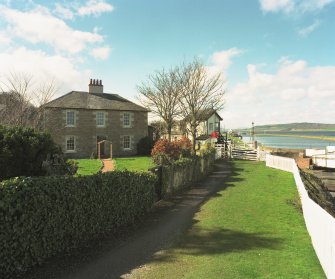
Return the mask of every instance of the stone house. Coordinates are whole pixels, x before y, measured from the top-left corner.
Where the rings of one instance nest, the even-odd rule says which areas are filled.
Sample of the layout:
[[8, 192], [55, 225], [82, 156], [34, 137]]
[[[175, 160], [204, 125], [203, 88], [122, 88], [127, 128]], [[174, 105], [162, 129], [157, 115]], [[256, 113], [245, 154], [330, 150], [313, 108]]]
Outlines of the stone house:
[[137, 143], [142, 138], [148, 136], [148, 110], [116, 94], [104, 93], [101, 80], [92, 80], [91, 78], [88, 92], [78, 91], [72, 91], [50, 102], [45, 105], [44, 122], [45, 129], [50, 132], [55, 142], [60, 145], [63, 151], [68, 157], [77, 158], [83, 158], [96, 157], [98, 150], [98, 142], [102, 142], [100, 145], [100, 152], [101, 156], [109, 156], [110, 152], [110, 143], [112, 143], [112, 152], [113, 156], [122, 156], [135, 155], [137, 152]]

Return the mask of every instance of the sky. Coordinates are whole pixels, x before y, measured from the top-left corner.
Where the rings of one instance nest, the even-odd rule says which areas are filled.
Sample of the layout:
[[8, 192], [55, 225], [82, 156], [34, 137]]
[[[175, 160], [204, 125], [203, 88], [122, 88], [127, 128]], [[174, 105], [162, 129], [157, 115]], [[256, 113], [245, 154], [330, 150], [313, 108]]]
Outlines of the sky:
[[198, 57], [210, 69], [220, 72], [225, 81], [225, 107], [219, 113], [223, 118], [223, 125], [227, 128], [237, 128], [250, 127], [252, 121], [257, 125], [279, 123], [306, 122], [335, 123], [335, 0], [170, 0], [166, 1], [148, 0], [80, 0], [74, 1], [0, 0], [0, 80], [5, 81], [10, 73], [23, 73], [32, 76], [35, 83], [54, 79], [58, 89], [55, 98], [74, 90], [88, 91], [89, 78], [101, 79], [106, 93], [115, 93], [134, 101], [138, 95], [137, 86], [147, 80], [148, 76], [158, 70], [170, 68]]

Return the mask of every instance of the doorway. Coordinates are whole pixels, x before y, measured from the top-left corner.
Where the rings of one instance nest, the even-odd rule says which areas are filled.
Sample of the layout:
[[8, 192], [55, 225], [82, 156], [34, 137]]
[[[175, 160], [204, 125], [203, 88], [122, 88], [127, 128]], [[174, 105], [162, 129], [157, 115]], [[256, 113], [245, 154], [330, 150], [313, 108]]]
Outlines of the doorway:
[[100, 145], [100, 155], [101, 157], [105, 157], [106, 155], [105, 144], [106, 143], [101, 141], [105, 141], [106, 140], [106, 136], [97, 136], [97, 154], [99, 153], [99, 149], [98, 144], [100, 142], [102, 142]]

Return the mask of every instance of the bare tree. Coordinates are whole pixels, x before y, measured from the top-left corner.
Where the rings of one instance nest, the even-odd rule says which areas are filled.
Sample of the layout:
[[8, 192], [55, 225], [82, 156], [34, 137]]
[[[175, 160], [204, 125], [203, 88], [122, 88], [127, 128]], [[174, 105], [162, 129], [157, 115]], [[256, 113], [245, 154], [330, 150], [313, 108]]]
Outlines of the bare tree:
[[173, 126], [177, 117], [180, 116], [180, 99], [181, 85], [178, 74], [178, 68], [167, 71], [166, 70], [156, 71], [155, 74], [149, 76], [148, 81], [138, 86], [138, 90], [140, 94], [140, 100], [142, 104], [146, 107], [151, 110], [151, 112], [160, 117], [166, 124], [166, 128], [168, 136], [168, 140], [171, 141], [171, 135]]
[[4, 80], [0, 81], [0, 124], [14, 126], [18, 125], [38, 128], [42, 128], [42, 121], [44, 109], [44, 105], [51, 100], [57, 90], [53, 80], [36, 84], [33, 79], [33, 76], [28, 74], [15, 72], [9, 74]]
[[184, 64], [179, 68], [178, 75], [183, 87], [181, 91], [182, 100], [180, 103], [186, 126], [192, 137], [193, 153], [195, 153], [197, 130], [200, 124], [203, 120], [205, 114], [207, 114], [209, 109], [219, 110], [223, 108], [224, 101], [223, 97], [225, 93], [224, 84], [220, 73], [214, 75], [210, 75], [204, 65], [199, 60], [195, 59], [194, 61], [188, 64]]

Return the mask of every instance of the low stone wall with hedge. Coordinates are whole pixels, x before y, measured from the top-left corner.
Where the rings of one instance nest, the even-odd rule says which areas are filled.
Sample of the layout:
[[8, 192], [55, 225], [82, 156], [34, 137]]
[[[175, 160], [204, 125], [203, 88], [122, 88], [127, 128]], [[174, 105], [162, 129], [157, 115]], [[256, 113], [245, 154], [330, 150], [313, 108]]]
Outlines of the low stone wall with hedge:
[[179, 192], [184, 189], [188, 188], [191, 184], [204, 178], [211, 172], [214, 165], [215, 155], [214, 153], [212, 153], [202, 156], [198, 156], [191, 158], [187, 158], [177, 161], [170, 165], [166, 165], [162, 166], [161, 175], [162, 175], [161, 182], [161, 197], [163, 198], [168, 197], [174, 194]]
[[58, 253], [80, 246], [88, 240], [111, 233], [117, 232], [120, 227], [134, 223], [138, 217], [150, 210], [154, 202], [154, 186], [157, 178], [152, 174], [127, 172], [113, 172], [109, 173], [82, 177], [49, 177], [21, 178], [4, 181], [0, 183], [0, 278], [10, 278], [25, 271], [31, 267], [41, 263], [46, 259]]

